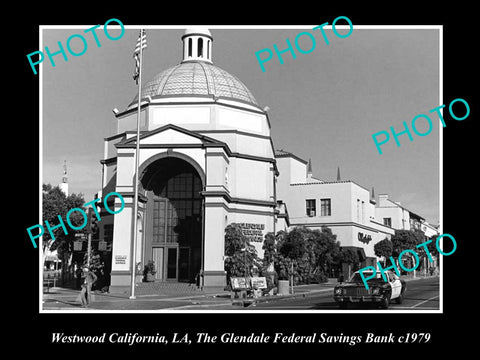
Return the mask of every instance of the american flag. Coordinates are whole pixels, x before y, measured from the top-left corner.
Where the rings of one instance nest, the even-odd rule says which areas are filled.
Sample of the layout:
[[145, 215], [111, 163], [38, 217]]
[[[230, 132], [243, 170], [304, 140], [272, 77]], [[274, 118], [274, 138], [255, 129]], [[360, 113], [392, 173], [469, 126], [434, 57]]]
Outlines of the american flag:
[[140, 55], [147, 46], [146, 39], [146, 31], [143, 29], [141, 29], [139, 35], [134, 52], [133, 56], [135, 60], [135, 71], [133, 77], [133, 78], [136, 82], [137, 86], [138, 85], [138, 81], [140, 70]]

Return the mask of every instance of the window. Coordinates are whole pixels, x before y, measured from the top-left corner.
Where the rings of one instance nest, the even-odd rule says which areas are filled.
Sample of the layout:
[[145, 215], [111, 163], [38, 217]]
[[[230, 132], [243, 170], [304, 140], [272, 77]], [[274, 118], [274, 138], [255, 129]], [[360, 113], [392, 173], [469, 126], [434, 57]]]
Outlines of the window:
[[388, 274], [388, 278], [390, 282], [396, 281], [395, 280], [395, 278], [393, 274], [389, 272], [386, 274]]
[[360, 210], [361, 212], [360, 205], [360, 199], [357, 199], [357, 222], [360, 222]]
[[107, 241], [113, 241], [113, 224], [108, 224], [104, 225], [104, 240]]
[[331, 216], [331, 199], [321, 199], [321, 216]]
[[366, 202], [362, 201], [362, 223], [365, 223], [365, 203]]
[[306, 215], [312, 217], [316, 215], [316, 200], [314, 199], [307, 199], [306, 202]]
[[207, 43], [207, 59], [211, 58], [210, 57], [210, 40], [208, 40]]
[[192, 40], [190, 37], [188, 40], [188, 56], [191, 57], [192, 55]]
[[200, 38], [198, 40], [198, 57], [202, 57], [203, 55], [203, 40], [204, 39]]
[[202, 185], [199, 177], [192, 173], [185, 172], [173, 176], [164, 182], [158, 197], [154, 198], [153, 207], [153, 226], [152, 243], [157, 244], [176, 244], [179, 240], [179, 228], [183, 226], [187, 221], [193, 217], [199, 217], [201, 214], [201, 206], [202, 202], [200, 193]]
[[411, 229], [415, 229], [418, 230], [420, 229], [420, 224], [417, 220], [410, 218], [410, 225]]
[[383, 218], [383, 221], [384, 225], [391, 227], [392, 226], [391, 223], [391, 218]]

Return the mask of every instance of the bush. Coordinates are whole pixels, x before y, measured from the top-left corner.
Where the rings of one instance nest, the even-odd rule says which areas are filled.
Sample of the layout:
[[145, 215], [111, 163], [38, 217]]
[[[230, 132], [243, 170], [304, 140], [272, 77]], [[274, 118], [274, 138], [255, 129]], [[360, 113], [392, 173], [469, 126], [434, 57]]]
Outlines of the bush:
[[269, 265], [273, 262], [275, 271], [279, 280], [289, 280], [292, 276], [295, 284], [304, 284], [324, 282], [328, 280], [327, 272], [335, 263], [339, 249], [339, 244], [336, 240], [336, 236], [327, 228], [323, 228], [320, 230], [312, 230], [305, 227], [296, 227], [287, 233], [282, 231], [275, 236], [271, 233], [266, 234], [263, 247], [264, 251], [263, 271], [265, 272]]
[[150, 259], [144, 267], [144, 269], [143, 274], [146, 278], [147, 274], [151, 274], [154, 275], [156, 273], [155, 268], [154, 261]]
[[385, 260], [389, 258], [392, 254], [393, 250], [393, 244], [387, 237], [374, 245], [374, 252], [377, 257], [384, 257]]
[[227, 284], [229, 283], [230, 277], [247, 276], [252, 276], [255, 269], [261, 269], [262, 267], [256, 251], [255, 247], [249, 243], [248, 238], [244, 235], [239, 225], [235, 224], [229, 224], [225, 230], [225, 254], [226, 258], [224, 264], [224, 268], [227, 273]]

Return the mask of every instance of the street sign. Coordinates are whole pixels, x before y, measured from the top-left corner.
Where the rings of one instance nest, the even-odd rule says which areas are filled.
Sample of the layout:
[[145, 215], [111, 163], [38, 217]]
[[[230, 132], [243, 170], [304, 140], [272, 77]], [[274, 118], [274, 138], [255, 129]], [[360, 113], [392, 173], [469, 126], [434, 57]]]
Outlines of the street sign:
[[107, 251], [107, 242], [102, 240], [101, 239], [98, 243], [98, 250], [101, 251]]
[[81, 241], [74, 241], [74, 251], [82, 251], [82, 246], [83, 242]]

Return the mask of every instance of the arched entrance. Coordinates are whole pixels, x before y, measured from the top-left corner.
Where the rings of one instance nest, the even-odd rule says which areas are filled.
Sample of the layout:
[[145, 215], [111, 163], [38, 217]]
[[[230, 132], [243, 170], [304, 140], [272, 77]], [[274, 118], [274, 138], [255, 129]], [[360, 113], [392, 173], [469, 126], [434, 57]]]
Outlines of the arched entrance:
[[196, 275], [200, 272], [202, 261], [202, 199], [201, 192], [203, 188], [202, 178], [197, 170], [187, 161], [178, 157], [170, 156], [152, 161], [144, 170], [141, 178], [141, 182], [147, 197], [145, 231], [145, 260], [153, 259], [157, 273], [155, 275], [157, 281], [169, 281], [194, 282]]

